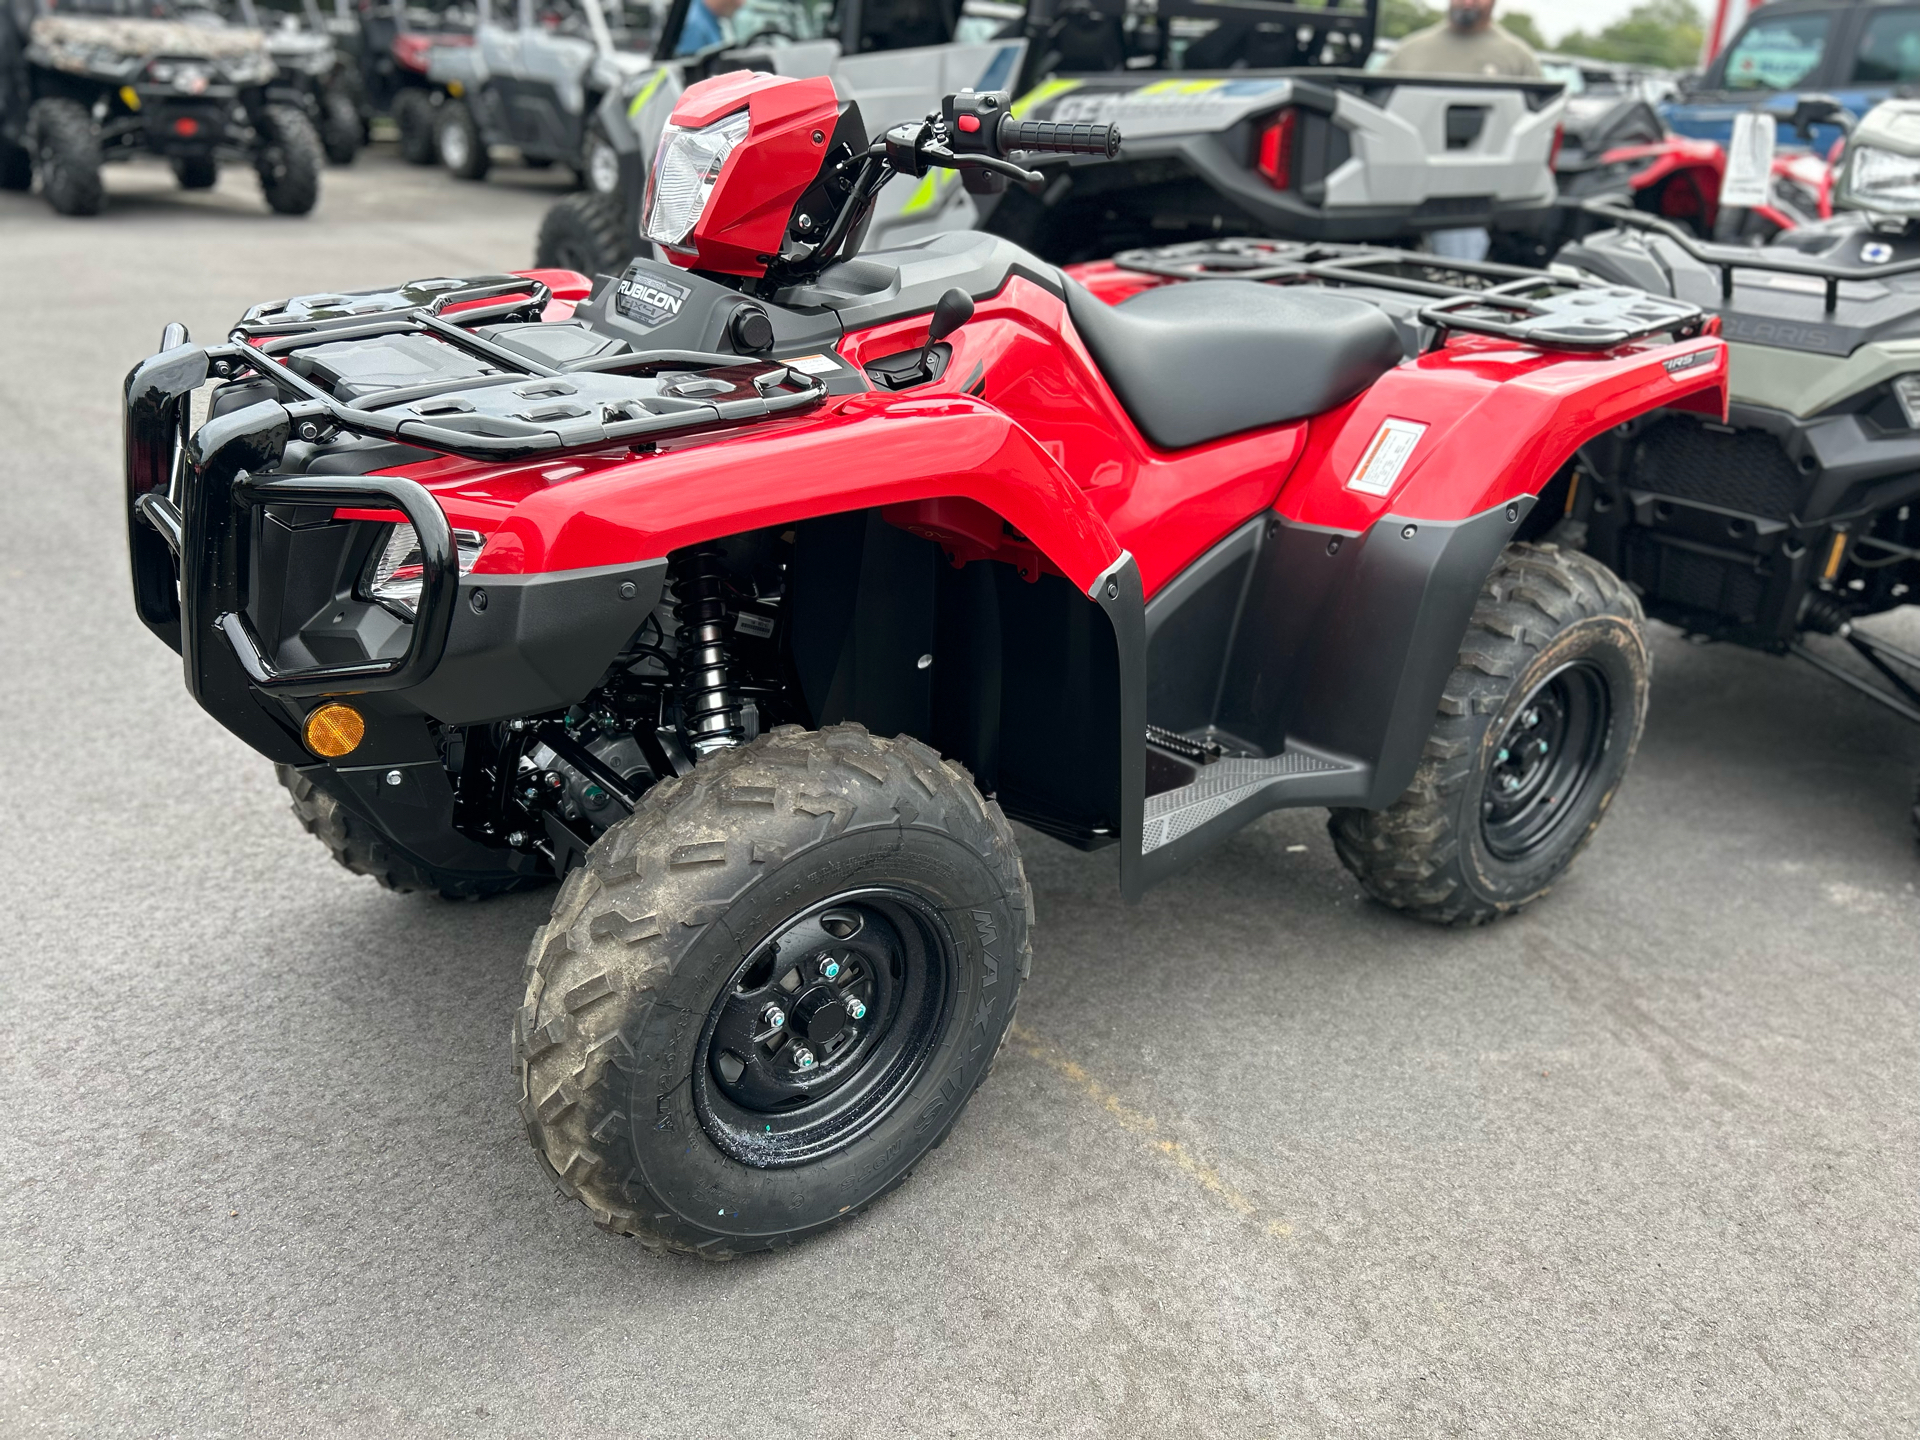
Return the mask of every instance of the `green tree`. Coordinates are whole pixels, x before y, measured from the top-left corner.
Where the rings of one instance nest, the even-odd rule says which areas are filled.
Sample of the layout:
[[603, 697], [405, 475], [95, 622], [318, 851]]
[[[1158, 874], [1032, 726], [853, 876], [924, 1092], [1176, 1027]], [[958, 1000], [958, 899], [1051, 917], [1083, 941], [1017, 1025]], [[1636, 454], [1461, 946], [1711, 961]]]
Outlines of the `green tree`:
[[1553, 49], [1543, 37], [1533, 17], [1525, 11], [1508, 11], [1499, 8], [1495, 14], [1495, 21], [1500, 27], [1538, 52], [1546, 52]]
[[1442, 12], [1430, 8], [1418, 0], [1382, 0], [1377, 22], [1377, 33], [1381, 38], [1398, 39], [1439, 22], [1442, 18]]
[[1599, 59], [1685, 70], [1697, 64], [1702, 43], [1702, 20], [1691, 0], [1644, 0], [1625, 17], [1592, 36], [1577, 31], [1563, 38], [1558, 47], [1561, 52]]

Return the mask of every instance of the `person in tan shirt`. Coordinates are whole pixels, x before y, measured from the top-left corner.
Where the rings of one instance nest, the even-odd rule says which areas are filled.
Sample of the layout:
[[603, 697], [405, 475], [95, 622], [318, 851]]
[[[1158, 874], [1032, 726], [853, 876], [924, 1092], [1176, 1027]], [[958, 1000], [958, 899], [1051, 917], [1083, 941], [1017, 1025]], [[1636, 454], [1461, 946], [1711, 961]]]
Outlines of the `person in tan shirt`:
[[[1542, 79], [1542, 71], [1530, 47], [1492, 22], [1494, 0], [1450, 0], [1446, 21], [1413, 34], [1402, 40], [1383, 68], [1387, 72], [1447, 76], [1485, 76]], [[1484, 260], [1490, 247], [1490, 236], [1483, 227], [1433, 230], [1426, 237], [1427, 249], [1445, 258]]]
[[1541, 78], [1542, 71], [1529, 46], [1492, 22], [1494, 0], [1451, 0], [1445, 21], [1404, 38], [1383, 68], [1388, 72], [1445, 75]]

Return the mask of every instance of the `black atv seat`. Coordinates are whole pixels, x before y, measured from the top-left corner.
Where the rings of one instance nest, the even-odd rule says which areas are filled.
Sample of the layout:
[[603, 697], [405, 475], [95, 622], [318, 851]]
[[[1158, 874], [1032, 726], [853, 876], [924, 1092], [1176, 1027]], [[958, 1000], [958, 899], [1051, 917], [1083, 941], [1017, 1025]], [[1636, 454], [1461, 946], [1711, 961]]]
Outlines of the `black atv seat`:
[[1367, 302], [1318, 289], [1224, 280], [1174, 284], [1146, 291], [1112, 307], [1069, 280], [1066, 301], [1073, 324], [1118, 398], [1143, 434], [1162, 449], [1182, 449], [1243, 431], [1320, 414], [1354, 397], [1404, 358], [1401, 336], [1386, 315]]

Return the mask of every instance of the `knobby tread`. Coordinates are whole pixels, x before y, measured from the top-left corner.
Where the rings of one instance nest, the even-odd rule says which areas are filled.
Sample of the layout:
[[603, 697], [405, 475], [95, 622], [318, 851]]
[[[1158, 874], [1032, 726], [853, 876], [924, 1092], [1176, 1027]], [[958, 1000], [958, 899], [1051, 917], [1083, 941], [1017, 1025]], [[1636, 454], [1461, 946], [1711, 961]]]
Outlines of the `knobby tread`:
[[545, 878], [513, 874], [486, 879], [436, 872], [412, 863], [294, 766], [275, 765], [276, 776], [291, 795], [291, 809], [304, 828], [325, 845], [337, 863], [354, 874], [372, 878], [385, 888], [400, 893], [432, 892], [448, 900], [476, 900], [551, 883]]
[[535, 263], [537, 267], [571, 269], [588, 276], [624, 271], [634, 245], [625, 233], [624, 208], [617, 197], [584, 190], [564, 197], [548, 210], [538, 234]]
[[83, 106], [71, 100], [50, 98], [35, 102], [30, 112], [29, 126], [37, 156], [43, 193], [54, 209], [61, 214], [77, 216], [98, 214], [105, 206], [105, 191], [100, 172], [99, 143], [91, 116]]
[[[1509, 545], [1490, 574], [1475, 607], [1414, 778], [1401, 798], [1387, 810], [1334, 809], [1327, 824], [1338, 857], [1374, 899], [1427, 921], [1456, 926], [1478, 925], [1521, 909], [1547, 892], [1547, 886], [1514, 900], [1492, 900], [1478, 891], [1468, 877], [1462, 843], [1463, 792], [1477, 780], [1481, 737], [1514, 697], [1516, 682], [1561, 633], [1580, 622], [1610, 616], [1631, 628], [1644, 675], [1651, 667], [1642, 636], [1644, 616], [1636, 596], [1615, 574], [1587, 555], [1549, 543]], [[1644, 685], [1624, 739], [1627, 761], [1637, 745], [1645, 714]], [[1608, 792], [1594, 818], [1562, 860], [1561, 870], [1587, 845], [1612, 796]]]
[[426, 94], [418, 88], [402, 89], [393, 102], [390, 110], [398, 132], [399, 150], [406, 163], [422, 166], [434, 165], [437, 160], [433, 107]]
[[321, 171], [324, 167], [324, 150], [317, 130], [304, 112], [289, 105], [271, 105], [266, 108], [267, 130], [266, 143], [255, 162], [266, 204], [277, 214], [302, 215], [309, 213], [318, 201]]
[[[636, 1171], [627, 1122], [640, 1029], [677, 968], [712, 925], [724, 925], [727, 906], [761, 875], [771, 846], [790, 861], [844, 832], [918, 825], [940, 830], [982, 858], [1011, 908], [1018, 933], [1010, 947], [1022, 982], [1031, 968], [1032, 899], [1011, 827], [997, 805], [981, 799], [964, 770], [909, 736], [886, 740], [846, 723], [811, 733], [793, 725], [703, 760], [691, 773], [659, 783], [644, 796], [636, 814], [611, 828], [559, 890], [549, 923], [534, 934], [525, 970], [525, 999], [512, 1028], [512, 1058], [526, 1131], [549, 1177], [562, 1194], [582, 1202], [600, 1227], [652, 1249], [720, 1261], [793, 1243], [794, 1233], [768, 1239], [708, 1235], [680, 1220], [666, 1200], [650, 1191]], [[830, 1224], [857, 1215], [907, 1178], [908, 1168]], [[912, 820], [883, 800], [906, 790], [925, 799]], [[742, 791], [774, 793], [773, 804], [728, 805]], [[952, 1106], [927, 1152], [945, 1140], [965, 1103]], [[710, 863], [684, 863], [694, 851], [704, 860], [710, 845], [720, 852]], [[579, 997], [605, 985], [589, 1004]]]

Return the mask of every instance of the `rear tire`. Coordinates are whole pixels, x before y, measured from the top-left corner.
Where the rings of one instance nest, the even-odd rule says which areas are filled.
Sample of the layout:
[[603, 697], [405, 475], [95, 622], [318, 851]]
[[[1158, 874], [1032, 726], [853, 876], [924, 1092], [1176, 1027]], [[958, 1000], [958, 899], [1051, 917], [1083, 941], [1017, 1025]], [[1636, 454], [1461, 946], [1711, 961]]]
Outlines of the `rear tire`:
[[435, 133], [438, 152], [444, 167], [455, 177], [474, 181], [483, 180], [489, 171], [491, 160], [486, 142], [465, 101], [449, 100], [441, 106], [436, 122]]
[[587, 276], [622, 273], [639, 242], [625, 236], [625, 209], [618, 197], [584, 191], [566, 196], [549, 209], [538, 234], [535, 267], [569, 269]]
[[564, 886], [530, 950], [525, 1001], [512, 1030], [528, 1135], [560, 1191], [584, 1203], [601, 1227], [656, 1248], [721, 1259], [782, 1246], [848, 1218], [897, 1185], [946, 1135], [997, 1055], [1030, 962], [1028, 889], [1009, 823], [960, 770], [914, 739], [881, 740], [850, 724], [810, 733], [789, 725], [648, 791], [636, 814], [608, 829]]
[[329, 163], [343, 167], [353, 162], [363, 142], [363, 123], [357, 107], [350, 95], [338, 92], [329, 92], [322, 97], [322, 124], [321, 137], [325, 155]]
[[184, 156], [174, 158], [171, 162], [171, 167], [178, 183], [182, 189], [192, 191], [208, 190], [214, 187], [218, 178], [218, 165], [213, 156]]
[[90, 114], [77, 102], [61, 99], [45, 99], [33, 104], [29, 122], [45, 197], [58, 213], [77, 216], [98, 214], [104, 207], [105, 193], [100, 171], [99, 144]]
[[503, 870], [496, 878], [443, 872], [420, 866], [396, 854], [389, 844], [295, 766], [275, 765], [276, 776], [291, 796], [293, 813], [305, 829], [325, 845], [337, 863], [354, 874], [374, 878], [382, 887], [400, 893], [430, 892], [450, 900], [473, 900], [544, 886], [551, 879]]
[[428, 96], [419, 89], [409, 88], [399, 92], [392, 104], [391, 113], [398, 131], [399, 150], [403, 160], [411, 164], [425, 166], [435, 164], [437, 159], [433, 106]]
[[324, 154], [317, 132], [303, 111], [287, 106], [268, 106], [266, 113], [268, 131], [256, 160], [264, 198], [275, 214], [302, 215], [309, 213], [317, 202]]
[[1550, 544], [1514, 544], [1502, 555], [1482, 590], [1413, 783], [1387, 811], [1336, 809], [1328, 824], [1338, 855], [1372, 897], [1423, 920], [1452, 925], [1479, 924], [1518, 910], [1544, 895], [1591, 838], [1627, 769], [1645, 722], [1651, 666], [1640, 603], [1621, 581], [1594, 559]]
[[23, 192], [31, 189], [33, 169], [32, 152], [25, 147], [0, 138], [0, 190]]

